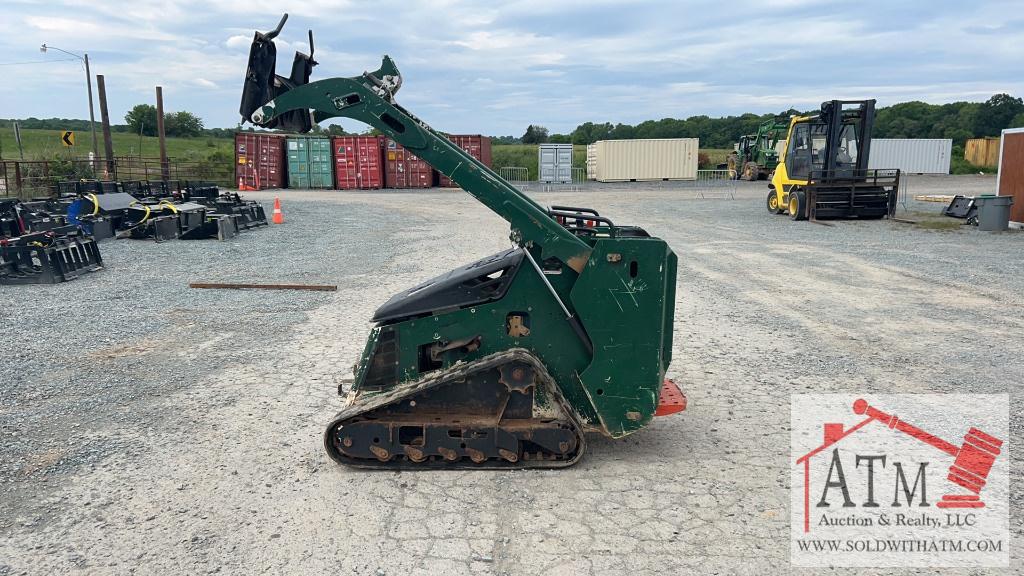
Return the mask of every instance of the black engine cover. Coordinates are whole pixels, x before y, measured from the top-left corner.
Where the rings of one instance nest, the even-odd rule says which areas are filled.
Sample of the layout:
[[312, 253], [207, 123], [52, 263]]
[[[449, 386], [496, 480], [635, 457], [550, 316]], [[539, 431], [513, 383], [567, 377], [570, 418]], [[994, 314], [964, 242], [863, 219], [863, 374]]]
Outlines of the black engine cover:
[[444, 310], [456, 309], [501, 299], [505, 294], [524, 258], [522, 249], [514, 248], [493, 255], [434, 278], [394, 296], [377, 310], [372, 321], [383, 323]]

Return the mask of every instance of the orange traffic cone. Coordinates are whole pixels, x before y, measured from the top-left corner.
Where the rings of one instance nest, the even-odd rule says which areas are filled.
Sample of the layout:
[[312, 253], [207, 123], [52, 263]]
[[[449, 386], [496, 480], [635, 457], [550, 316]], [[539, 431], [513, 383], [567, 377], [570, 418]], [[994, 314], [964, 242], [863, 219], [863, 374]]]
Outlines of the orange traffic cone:
[[275, 197], [274, 205], [273, 209], [272, 222], [275, 224], [283, 224], [284, 222], [283, 215], [279, 198]]

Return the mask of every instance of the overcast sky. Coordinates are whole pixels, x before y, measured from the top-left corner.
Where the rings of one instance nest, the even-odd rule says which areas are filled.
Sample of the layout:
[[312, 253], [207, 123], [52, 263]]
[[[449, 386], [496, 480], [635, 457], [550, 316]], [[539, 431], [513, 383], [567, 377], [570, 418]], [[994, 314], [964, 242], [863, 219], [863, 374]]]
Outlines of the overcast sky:
[[[164, 86], [165, 109], [196, 112], [208, 127], [233, 127], [237, 121], [240, 90], [253, 29], [272, 29], [283, 10], [291, 15], [278, 43], [279, 69], [289, 70], [294, 49], [307, 50], [306, 30], [313, 27], [318, 65], [313, 78], [353, 75], [377, 68], [382, 54], [391, 54], [404, 76], [399, 102], [436, 128], [449, 132], [521, 135], [530, 122], [546, 126], [553, 132], [568, 132], [583, 121], [636, 123], [648, 119], [808, 109], [830, 98], [876, 98], [884, 105], [913, 99], [936, 103], [984, 99], [996, 92], [1024, 95], [1024, 16], [1020, 1], [861, 1], [795, 0], [630, 2], [623, 0], [405, 1], [147, 0], [4, 1], [0, 26], [0, 117], [88, 117], [82, 66], [59, 52], [39, 53], [40, 43], [89, 54], [93, 73], [105, 74], [112, 119], [119, 124], [132, 104], [155, 101], [153, 86]], [[362, 130], [362, 125], [342, 120], [348, 130]]]

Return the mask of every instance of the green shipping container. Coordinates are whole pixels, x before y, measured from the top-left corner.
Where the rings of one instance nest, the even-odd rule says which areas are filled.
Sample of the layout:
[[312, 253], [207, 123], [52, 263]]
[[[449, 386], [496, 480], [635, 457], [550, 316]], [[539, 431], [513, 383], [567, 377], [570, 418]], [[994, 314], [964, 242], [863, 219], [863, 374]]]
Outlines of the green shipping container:
[[334, 163], [330, 139], [322, 137], [294, 136], [288, 136], [287, 141], [288, 171], [288, 182], [289, 188], [307, 189], [330, 189], [334, 187], [333, 167]]

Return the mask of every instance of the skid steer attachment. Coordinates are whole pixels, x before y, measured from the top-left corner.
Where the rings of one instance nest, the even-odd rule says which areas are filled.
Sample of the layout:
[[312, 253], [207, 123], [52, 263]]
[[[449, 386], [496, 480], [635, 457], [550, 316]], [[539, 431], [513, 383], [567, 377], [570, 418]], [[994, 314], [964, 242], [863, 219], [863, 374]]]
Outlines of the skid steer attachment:
[[[670, 414], [685, 408], [685, 398], [665, 375], [671, 360], [677, 259], [667, 243], [636, 226], [620, 226], [591, 208], [542, 207], [393, 100], [403, 80], [393, 61], [386, 55], [378, 70], [350, 78], [333, 78], [290, 87], [282, 83], [282, 90], [242, 119], [260, 126], [274, 126], [286, 113], [312, 113], [316, 122], [342, 115], [368, 124], [423, 159], [510, 223], [513, 247], [437, 277], [393, 297], [375, 312], [373, 329], [355, 369], [355, 379], [341, 411], [328, 425], [324, 438], [326, 450], [337, 462], [360, 467], [470, 468], [563, 467], [577, 462], [584, 454], [586, 431], [618, 438], [645, 427], [657, 414]], [[251, 58], [241, 110], [271, 83], [272, 62], [254, 66]], [[265, 34], [257, 33], [252, 52], [259, 60], [273, 51], [267, 44], [281, 29]]]
[[[279, 34], [288, 18], [286, 13], [275, 29], [265, 34], [256, 31], [250, 51], [240, 111], [243, 118], [247, 118], [262, 105], [289, 90], [308, 83], [313, 67], [318, 64], [313, 58], [313, 37], [311, 29], [308, 34], [310, 50], [309, 56], [297, 51], [294, 58], [290, 77], [276, 75], [276, 47], [273, 41]], [[312, 123], [309, 110], [296, 109], [279, 115], [262, 126], [269, 128], [277, 128], [290, 131], [307, 132], [311, 131]]]
[[102, 269], [102, 261], [97, 244], [92, 237], [83, 235], [80, 231], [63, 229], [58, 231], [30, 233], [19, 237], [0, 239], [0, 284], [53, 284], [72, 280], [85, 273]]

